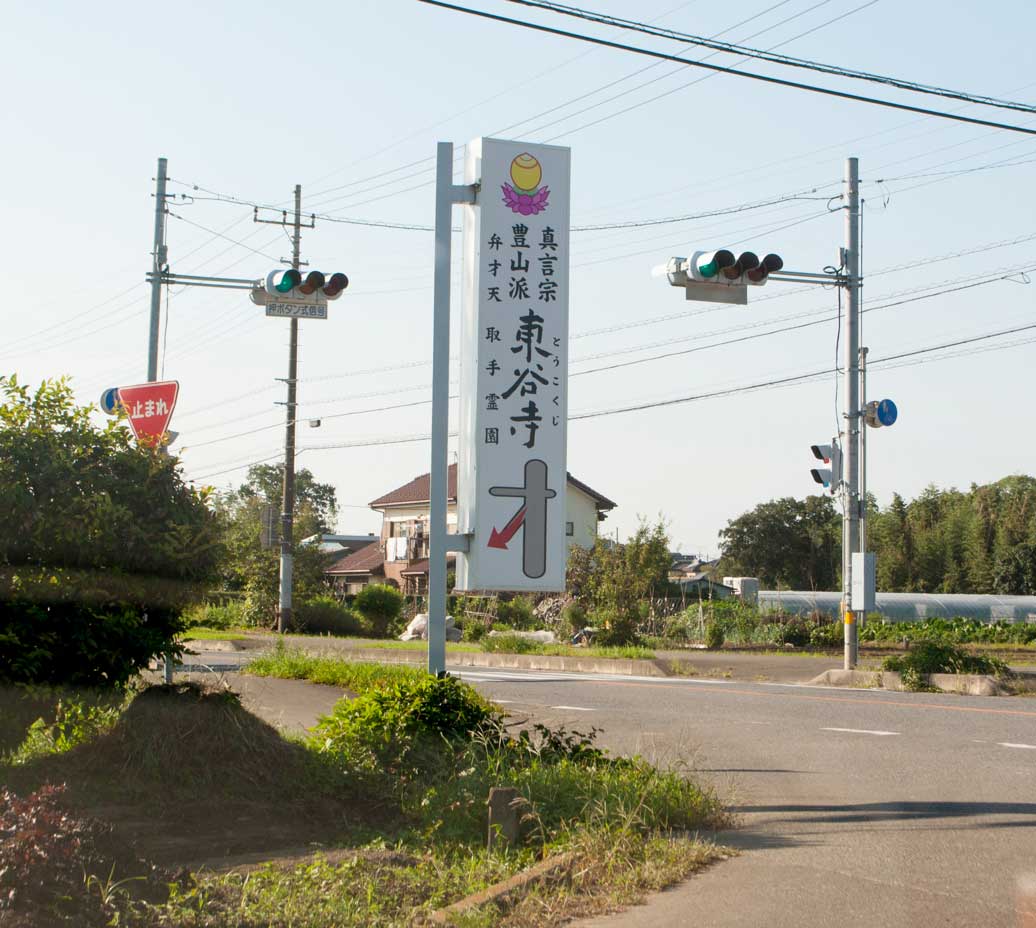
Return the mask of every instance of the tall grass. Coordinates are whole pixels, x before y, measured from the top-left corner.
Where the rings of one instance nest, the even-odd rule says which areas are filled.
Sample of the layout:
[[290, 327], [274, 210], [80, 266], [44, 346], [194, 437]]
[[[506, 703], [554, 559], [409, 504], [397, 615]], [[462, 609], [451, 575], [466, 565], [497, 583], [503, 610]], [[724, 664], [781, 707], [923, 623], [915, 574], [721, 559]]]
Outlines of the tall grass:
[[244, 672], [257, 676], [272, 677], [301, 680], [344, 688], [358, 694], [402, 680], [419, 680], [425, 677], [423, 671], [415, 667], [348, 661], [332, 657], [313, 656], [296, 649], [279, 648], [271, 653], [257, 657], [243, 668]]

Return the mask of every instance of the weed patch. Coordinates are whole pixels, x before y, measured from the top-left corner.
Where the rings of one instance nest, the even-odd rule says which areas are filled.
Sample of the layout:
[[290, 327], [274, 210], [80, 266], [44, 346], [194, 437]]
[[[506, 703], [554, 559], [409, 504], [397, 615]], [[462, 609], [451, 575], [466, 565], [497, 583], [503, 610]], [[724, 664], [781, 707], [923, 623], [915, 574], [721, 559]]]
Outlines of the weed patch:
[[906, 687], [913, 690], [928, 689], [927, 676], [934, 673], [1007, 675], [1009, 671], [1005, 663], [994, 657], [970, 653], [959, 646], [938, 641], [919, 641], [906, 654], [887, 657], [882, 664], [882, 668], [888, 671], [899, 672]]
[[301, 680], [344, 688], [356, 694], [404, 680], [418, 681], [426, 676], [423, 671], [415, 667], [346, 661], [339, 658], [312, 656], [300, 650], [278, 647], [274, 652], [258, 657], [245, 666], [244, 672], [256, 675]]

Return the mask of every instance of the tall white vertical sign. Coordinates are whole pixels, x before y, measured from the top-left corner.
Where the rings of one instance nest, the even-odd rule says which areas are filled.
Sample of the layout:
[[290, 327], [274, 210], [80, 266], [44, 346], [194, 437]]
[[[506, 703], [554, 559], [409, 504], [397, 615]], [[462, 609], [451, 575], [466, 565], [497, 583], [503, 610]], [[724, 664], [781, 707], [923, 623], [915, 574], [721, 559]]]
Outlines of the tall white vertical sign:
[[467, 554], [458, 556], [456, 588], [467, 590], [516, 590], [563, 591], [567, 550], [565, 530], [568, 334], [570, 149], [483, 137], [467, 145], [464, 183], [480, 185], [475, 205], [464, 207], [463, 315], [461, 333], [461, 376], [458, 478], [458, 530], [472, 534]]

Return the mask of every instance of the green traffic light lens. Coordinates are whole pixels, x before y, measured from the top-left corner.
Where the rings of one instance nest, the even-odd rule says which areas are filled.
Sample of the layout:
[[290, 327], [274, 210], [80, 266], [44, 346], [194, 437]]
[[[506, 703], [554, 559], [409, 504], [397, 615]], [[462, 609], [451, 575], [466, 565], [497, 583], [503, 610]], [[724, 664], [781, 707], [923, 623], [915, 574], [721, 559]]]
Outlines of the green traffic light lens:
[[301, 280], [301, 275], [296, 269], [290, 269], [284, 272], [279, 282], [275, 284], [275, 288], [278, 292], [283, 293], [289, 292], [297, 286]]

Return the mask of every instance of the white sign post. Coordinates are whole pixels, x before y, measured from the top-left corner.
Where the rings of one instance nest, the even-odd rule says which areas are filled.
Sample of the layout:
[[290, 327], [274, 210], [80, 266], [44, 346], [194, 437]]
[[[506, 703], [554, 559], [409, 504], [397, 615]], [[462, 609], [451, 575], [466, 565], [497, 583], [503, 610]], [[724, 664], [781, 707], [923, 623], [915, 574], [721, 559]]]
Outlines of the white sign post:
[[563, 591], [567, 549], [565, 531], [568, 336], [569, 195], [570, 151], [566, 148], [484, 138], [467, 145], [464, 181], [481, 185], [476, 205], [464, 210], [464, 306], [461, 330], [461, 375], [458, 462], [458, 531], [472, 534], [467, 554], [457, 557], [457, 589]]
[[[484, 138], [468, 144], [463, 186], [452, 183], [453, 146], [440, 142], [437, 152], [429, 585], [428, 670], [436, 674], [445, 670], [446, 553], [457, 552], [457, 589], [563, 591], [567, 551], [565, 525], [567, 406], [569, 217], [570, 150], [566, 148]], [[461, 337], [461, 388], [458, 463], [458, 534], [446, 533], [451, 221], [453, 204], [464, 204], [463, 319]]]

